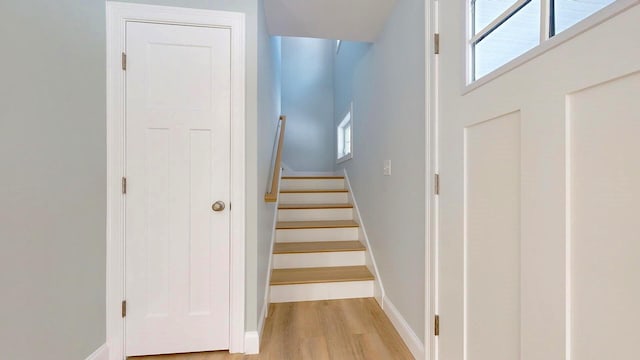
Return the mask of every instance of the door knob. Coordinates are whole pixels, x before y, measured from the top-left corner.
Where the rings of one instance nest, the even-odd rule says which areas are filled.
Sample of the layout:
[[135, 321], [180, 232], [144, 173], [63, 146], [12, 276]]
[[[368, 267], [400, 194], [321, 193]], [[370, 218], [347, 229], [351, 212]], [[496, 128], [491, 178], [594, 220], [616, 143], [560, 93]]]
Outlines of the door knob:
[[216, 212], [219, 212], [224, 210], [225, 208], [226, 207], [224, 202], [222, 201], [216, 201], [212, 206], [212, 210]]

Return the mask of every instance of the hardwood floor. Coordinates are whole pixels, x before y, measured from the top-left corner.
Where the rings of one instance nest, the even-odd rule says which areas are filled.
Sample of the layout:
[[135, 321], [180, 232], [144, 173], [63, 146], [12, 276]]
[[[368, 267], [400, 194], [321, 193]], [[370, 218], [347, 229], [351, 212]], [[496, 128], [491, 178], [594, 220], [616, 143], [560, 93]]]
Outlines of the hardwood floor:
[[395, 360], [414, 359], [387, 317], [373, 298], [271, 304], [266, 322], [259, 355], [238, 355], [220, 352], [174, 355], [153, 356], [128, 358], [132, 360], [288, 360]]

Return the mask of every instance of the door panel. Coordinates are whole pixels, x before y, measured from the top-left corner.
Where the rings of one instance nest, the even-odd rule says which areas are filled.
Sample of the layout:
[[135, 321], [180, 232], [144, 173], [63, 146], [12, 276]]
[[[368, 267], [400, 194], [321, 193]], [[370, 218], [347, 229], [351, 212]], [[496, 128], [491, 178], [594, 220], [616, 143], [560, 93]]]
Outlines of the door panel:
[[629, 359], [637, 357], [631, 345], [640, 335], [637, 324], [640, 319], [640, 288], [634, 274], [640, 270], [639, 232], [634, 227], [640, 196], [638, 155], [640, 134], [637, 99], [640, 88], [640, 47], [635, 46], [640, 28], [640, 7], [635, 6], [473, 90], [463, 92], [466, 65], [464, 1], [439, 1], [440, 54], [438, 60], [438, 162], [441, 185], [438, 201], [438, 278], [437, 311], [440, 315], [439, 360], [491, 360], [495, 359], [554, 360]]
[[128, 356], [227, 349], [229, 345], [229, 211], [213, 212], [211, 206], [217, 200], [229, 202], [230, 153], [230, 31], [223, 29], [132, 22], [127, 24], [126, 119], [126, 173], [128, 184], [126, 199], [126, 294], [127, 302], [126, 333], [126, 352]]
[[[513, 360], [518, 358], [520, 351], [520, 198], [521, 181], [520, 176], [521, 161], [520, 152], [521, 141], [519, 113], [512, 113], [465, 128], [465, 228], [465, 285], [464, 292], [465, 312], [465, 330], [467, 359]], [[491, 324], [491, 331], [487, 331], [486, 324]]]
[[571, 247], [570, 270], [571, 280], [570, 291], [572, 342], [573, 359], [618, 359], [631, 358], [629, 354], [637, 354], [640, 314], [637, 308], [640, 297], [640, 282], [637, 277], [640, 272], [640, 236], [638, 232], [638, 215], [640, 211], [640, 143], [638, 139], [640, 132], [640, 74], [635, 74], [570, 95], [568, 108], [570, 143], [569, 157], [570, 167], [570, 235]]

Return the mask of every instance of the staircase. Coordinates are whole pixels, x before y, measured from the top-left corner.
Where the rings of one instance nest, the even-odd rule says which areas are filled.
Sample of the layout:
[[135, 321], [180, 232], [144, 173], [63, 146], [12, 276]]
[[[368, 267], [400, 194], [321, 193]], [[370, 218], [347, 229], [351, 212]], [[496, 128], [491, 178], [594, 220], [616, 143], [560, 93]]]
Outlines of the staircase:
[[349, 192], [346, 188], [344, 176], [302, 177], [284, 176], [280, 185], [278, 217], [272, 263], [273, 267], [270, 285], [270, 299], [271, 303], [370, 297], [374, 295], [374, 277], [366, 265], [366, 248], [359, 240], [359, 224], [354, 221], [354, 211]]

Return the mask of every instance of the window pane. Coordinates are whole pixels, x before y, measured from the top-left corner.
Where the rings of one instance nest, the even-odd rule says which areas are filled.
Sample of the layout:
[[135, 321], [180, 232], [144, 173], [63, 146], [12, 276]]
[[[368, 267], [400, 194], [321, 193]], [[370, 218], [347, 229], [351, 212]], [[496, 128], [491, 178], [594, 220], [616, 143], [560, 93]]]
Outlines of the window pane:
[[561, 32], [572, 26], [601, 9], [614, 2], [616, 0], [555, 0], [555, 32], [556, 34]]
[[474, 80], [480, 78], [524, 53], [536, 46], [540, 44], [540, 0], [532, 0], [529, 4], [524, 7], [499, 27], [478, 43], [476, 45], [474, 51], [475, 54], [474, 59], [475, 65]]
[[350, 124], [345, 128], [344, 135], [344, 155], [350, 154], [351, 152], [351, 124]]
[[337, 137], [337, 157], [338, 159], [344, 156], [344, 135], [343, 128], [339, 127], [338, 126]]
[[476, 34], [499, 16], [516, 2], [516, 0], [475, 0], [474, 5], [474, 34]]

